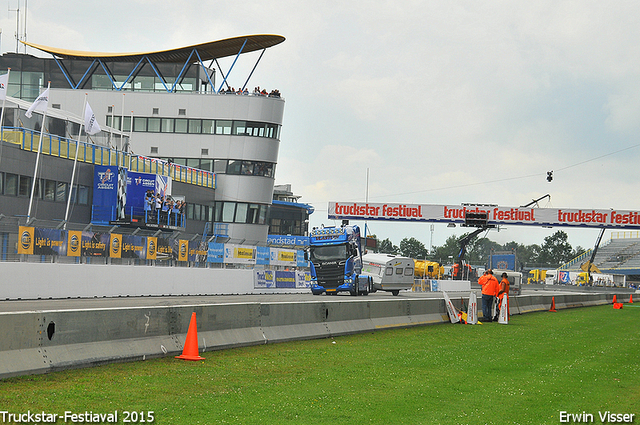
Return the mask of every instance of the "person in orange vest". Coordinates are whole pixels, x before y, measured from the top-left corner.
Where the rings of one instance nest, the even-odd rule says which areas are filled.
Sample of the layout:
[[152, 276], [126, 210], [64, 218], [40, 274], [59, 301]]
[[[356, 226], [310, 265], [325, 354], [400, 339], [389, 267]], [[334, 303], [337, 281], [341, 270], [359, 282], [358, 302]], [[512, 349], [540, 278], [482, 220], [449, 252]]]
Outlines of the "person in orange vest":
[[[509, 287], [510, 283], [509, 282], [507, 273], [503, 272], [501, 276], [502, 278], [497, 296], [498, 296], [498, 305], [497, 316], [499, 316], [499, 310], [503, 300], [505, 293], [507, 296], [507, 315], [510, 315], [509, 303], [510, 301], [508, 296], [509, 294]], [[497, 321], [497, 318], [493, 319]]]
[[493, 272], [490, 268], [478, 281], [482, 288], [482, 299], [483, 321], [491, 322], [493, 318], [492, 315], [492, 311], [494, 299], [497, 295], [499, 290], [499, 284], [493, 273]]

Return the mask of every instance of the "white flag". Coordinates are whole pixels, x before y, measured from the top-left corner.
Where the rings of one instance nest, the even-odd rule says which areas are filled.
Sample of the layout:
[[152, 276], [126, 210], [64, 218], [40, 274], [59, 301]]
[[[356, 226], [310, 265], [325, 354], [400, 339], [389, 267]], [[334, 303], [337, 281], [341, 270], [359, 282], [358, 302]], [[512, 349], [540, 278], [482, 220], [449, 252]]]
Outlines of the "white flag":
[[93, 135], [101, 131], [101, 129], [91, 108], [87, 101], [84, 113], [84, 118], [85, 132], [90, 135]]
[[498, 320], [498, 323], [503, 324], [508, 324], [509, 320], [508, 315], [508, 296], [506, 293], [503, 297], [500, 308], [500, 312]]
[[47, 110], [49, 99], [49, 88], [47, 88], [34, 102], [28, 109], [25, 114], [28, 118], [32, 118], [32, 111], [41, 111], [43, 112]]
[[0, 100], [5, 100], [7, 95], [8, 81], [8, 79], [9, 73], [0, 76]]
[[445, 306], [450, 319], [451, 323], [457, 323], [460, 321], [460, 317], [458, 316], [458, 312], [457, 310], [452, 303], [446, 292], [443, 291], [443, 294], [445, 302]]
[[474, 325], [478, 323], [477, 312], [477, 297], [474, 291], [470, 293], [468, 308], [467, 313], [467, 324], [472, 324]]

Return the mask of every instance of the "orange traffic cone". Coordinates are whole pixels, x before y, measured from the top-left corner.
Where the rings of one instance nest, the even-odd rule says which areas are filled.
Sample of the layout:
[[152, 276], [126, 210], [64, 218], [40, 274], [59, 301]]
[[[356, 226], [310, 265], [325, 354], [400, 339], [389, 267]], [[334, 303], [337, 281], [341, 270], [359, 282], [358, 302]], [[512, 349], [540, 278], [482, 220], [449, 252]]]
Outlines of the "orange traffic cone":
[[613, 308], [616, 309], [623, 309], [623, 303], [617, 303], [617, 302], [613, 304]]
[[556, 312], [555, 305], [555, 297], [552, 297], [552, 302], [551, 307], [549, 311], [552, 312]]
[[632, 294], [630, 294], [630, 298], [629, 303], [633, 303]]
[[191, 318], [183, 350], [182, 355], [174, 357], [179, 359], [195, 361], [204, 360], [204, 358], [199, 356], [198, 348], [197, 327], [196, 318], [196, 314], [197, 313], [193, 312]]
[[613, 300], [613, 304], [617, 303], [617, 297], [614, 293]]

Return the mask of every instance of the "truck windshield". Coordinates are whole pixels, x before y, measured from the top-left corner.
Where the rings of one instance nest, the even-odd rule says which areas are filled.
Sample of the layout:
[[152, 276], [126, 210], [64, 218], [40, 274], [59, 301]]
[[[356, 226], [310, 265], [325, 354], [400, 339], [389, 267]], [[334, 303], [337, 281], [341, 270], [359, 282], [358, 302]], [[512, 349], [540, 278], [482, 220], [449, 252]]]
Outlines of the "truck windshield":
[[346, 250], [346, 244], [342, 244], [340, 245], [329, 245], [325, 246], [311, 247], [310, 251], [311, 253], [311, 261], [338, 261], [347, 259]]

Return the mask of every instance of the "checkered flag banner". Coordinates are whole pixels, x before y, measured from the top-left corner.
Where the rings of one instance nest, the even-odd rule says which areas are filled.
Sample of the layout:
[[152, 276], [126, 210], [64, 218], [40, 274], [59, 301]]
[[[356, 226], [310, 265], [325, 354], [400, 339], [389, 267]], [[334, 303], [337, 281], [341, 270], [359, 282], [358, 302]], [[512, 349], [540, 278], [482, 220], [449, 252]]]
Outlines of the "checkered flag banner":
[[118, 173], [117, 202], [116, 219], [121, 220], [125, 218], [125, 209], [127, 198], [127, 169], [123, 167], [118, 169]]

